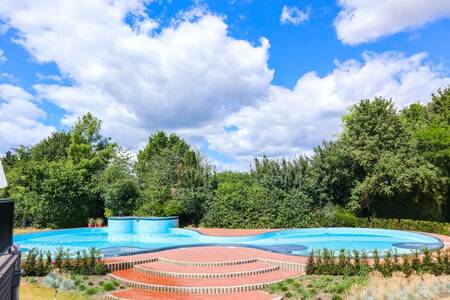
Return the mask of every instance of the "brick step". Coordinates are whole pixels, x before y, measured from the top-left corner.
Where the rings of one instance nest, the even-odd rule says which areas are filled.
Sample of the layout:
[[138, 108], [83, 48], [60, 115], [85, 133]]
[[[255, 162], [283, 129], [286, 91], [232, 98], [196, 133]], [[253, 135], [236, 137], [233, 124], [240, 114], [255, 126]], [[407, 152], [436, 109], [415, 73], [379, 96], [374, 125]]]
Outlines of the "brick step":
[[241, 264], [221, 266], [189, 266], [189, 267], [158, 261], [137, 265], [133, 266], [136, 271], [152, 275], [164, 277], [187, 278], [217, 278], [240, 277], [265, 273], [275, 271], [281, 269], [277, 264], [269, 264], [258, 262], [254, 262], [245, 264]]
[[258, 261], [258, 259], [256, 258], [249, 258], [234, 260], [226, 260], [208, 261], [210, 260], [204, 261], [195, 261], [179, 260], [170, 258], [162, 257], [158, 257], [157, 261], [163, 262], [169, 264], [179, 265], [180, 266], [199, 267], [216, 266], [216, 267], [225, 266], [238, 265], [254, 263]]
[[206, 294], [194, 294], [172, 293], [158, 292], [140, 289], [130, 289], [126, 290], [115, 291], [105, 296], [105, 299], [112, 300], [169, 300], [167, 299], [176, 300], [235, 300], [239, 299], [252, 300], [271, 300], [280, 299], [280, 296], [272, 295], [263, 291], [252, 291], [224, 294], [204, 295]]
[[128, 287], [143, 289], [162, 292], [185, 293], [217, 294], [249, 291], [265, 288], [269, 284], [280, 281], [287, 278], [299, 275], [296, 271], [278, 270], [266, 273], [246, 276], [242, 277], [218, 278], [179, 278], [159, 276], [152, 275], [139, 272], [133, 269], [129, 269], [114, 272], [109, 275]]

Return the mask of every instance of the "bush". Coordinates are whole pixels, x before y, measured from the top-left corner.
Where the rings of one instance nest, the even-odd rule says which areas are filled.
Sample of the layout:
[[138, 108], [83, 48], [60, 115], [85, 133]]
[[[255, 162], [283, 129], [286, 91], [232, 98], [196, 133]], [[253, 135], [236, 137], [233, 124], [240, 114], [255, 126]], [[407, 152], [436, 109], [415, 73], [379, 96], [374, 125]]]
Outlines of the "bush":
[[108, 271], [106, 266], [101, 259], [101, 252], [92, 247], [89, 251], [84, 250], [76, 252], [75, 257], [67, 250], [60, 248], [56, 251], [54, 260], [52, 263], [51, 253], [42, 251], [32, 247], [26, 254], [21, 263], [22, 273], [23, 276], [45, 276], [51, 271], [56, 269], [63, 273], [86, 275], [105, 275]]
[[349, 252], [341, 250], [336, 258], [331, 251], [325, 249], [321, 251], [311, 252], [307, 262], [306, 271], [307, 275], [343, 275], [347, 276], [362, 275], [366, 275], [371, 271], [378, 271], [386, 277], [389, 277], [396, 272], [403, 272], [406, 277], [410, 276], [414, 273], [421, 274], [450, 275], [450, 262], [449, 264], [450, 249], [438, 250], [433, 253], [429, 250], [425, 249], [421, 257], [416, 250], [411, 257], [403, 255], [401, 263], [397, 253], [389, 250], [383, 253], [383, 257], [381, 260], [379, 251], [373, 250], [373, 264], [369, 265], [366, 253], [357, 251]]
[[[35, 248], [31, 248], [26, 254], [24, 258], [21, 263], [22, 275], [25, 276], [44, 276], [48, 274], [53, 267], [51, 260], [47, 257], [51, 256], [50, 252], [45, 252], [41, 250]], [[44, 257], [45, 254], [45, 259]]]
[[425, 232], [434, 233], [446, 235], [450, 235], [450, 223], [430, 221], [415, 220], [407, 219], [383, 219], [373, 218], [367, 223], [367, 227], [400, 230], [418, 231]]
[[446, 235], [450, 235], [450, 223], [442, 222], [417, 220], [405, 219], [393, 219], [371, 218], [370, 220], [366, 218], [358, 218], [354, 213], [339, 206], [327, 205], [321, 209], [318, 214], [319, 226], [334, 227], [357, 227], [378, 228], [398, 230], [419, 231], [424, 232], [441, 234]]
[[45, 286], [47, 286], [56, 289], [68, 290], [75, 289], [76, 286], [73, 280], [65, 277], [61, 275], [54, 271], [51, 271], [45, 278], [43, 282]]

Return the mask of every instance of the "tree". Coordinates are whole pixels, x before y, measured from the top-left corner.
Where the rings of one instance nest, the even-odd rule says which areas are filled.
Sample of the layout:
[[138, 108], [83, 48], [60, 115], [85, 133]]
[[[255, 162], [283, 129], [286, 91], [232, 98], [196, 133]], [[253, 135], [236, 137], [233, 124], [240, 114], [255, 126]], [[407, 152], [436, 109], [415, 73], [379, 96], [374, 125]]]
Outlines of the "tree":
[[341, 141], [357, 164], [357, 169], [362, 170], [352, 191], [351, 200], [347, 206], [367, 216], [375, 215], [381, 217], [406, 216], [414, 218], [438, 219], [442, 218], [442, 207], [445, 203], [445, 192], [446, 181], [439, 177], [438, 170], [421, 158], [416, 143], [411, 132], [422, 126], [403, 125], [409, 120], [423, 120], [422, 110], [419, 106], [414, 106], [400, 116], [393, 106], [392, 101], [376, 97], [373, 101], [363, 100], [352, 108], [349, 113], [343, 117], [344, 128]]
[[102, 173], [100, 177], [100, 184], [105, 204], [105, 211], [107, 216], [126, 216], [132, 215], [136, 207], [136, 202], [140, 195], [140, 191], [136, 176], [132, 172], [132, 168], [131, 159], [125, 151], [123, 151], [116, 154], [116, 156], [108, 166]]
[[339, 142], [325, 142], [321, 146], [314, 147], [314, 153], [310, 160], [310, 167], [307, 176], [307, 184], [305, 189], [311, 196], [317, 206], [323, 206], [329, 203], [335, 204], [343, 206], [347, 206], [351, 195], [351, 191], [359, 179], [358, 174], [361, 173], [355, 161], [346, 148]]
[[83, 177], [78, 170], [61, 162], [52, 162], [45, 166], [42, 170], [43, 179], [40, 183], [40, 188], [31, 192], [35, 195], [34, 199], [37, 203], [29, 207], [33, 217], [33, 225], [39, 227], [63, 228], [66, 227], [79, 227], [84, 225], [89, 215], [90, 207], [89, 191], [84, 183]]
[[142, 190], [141, 196], [138, 202], [136, 213], [143, 215], [171, 215], [176, 214], [181, 216], [181, 222], [198, 222], [203, 208], [203, 203], [208, 196], [209, 190], [209, 184], [212, 172], [212, 168], [205, 162], [199, 153], [191, 149], [187, 143], [175, 134], [167, 135], [160, 131], [149, 137], [148, 143], [144, 149], [139, 151], [135, 168]]
[[362, 100], [351, 108], [348, 114], [344, 115], [343, 120], [343, 132], [341, 136], [341, 140], [343, 144], [365, 173], [369, 173], [384, 151], [397, 152], [403, 148], [407, 140], [404, 129], [392, 101], [377, 97], [373, 101], [367, 100]]
[[410, 156], [388, 152], [384, 152], [372, 171], [360, 182], [356, 186], [352, 191], [352, 200], [356, 203], [361, 203], [360, 199], [365, 198], [370, 215], [378, 217], [391, 218], [401, 218], [424, 219], [442, 220], [443, 213], [442, 209], [445, 202], [446, 193], [445, 188], [448, 184], [448, 180], [439, 176], [438, 169], [426, 161], [418, 155]]
[[33, 159], [44, 161], [51, 161], [66, 160], [68, 155], [68, 148], [70, 144], [71, 140], [71, 134], [67, 132], [59, 131], [51, 134], [51, 135], [32, 147], [32, 151]]

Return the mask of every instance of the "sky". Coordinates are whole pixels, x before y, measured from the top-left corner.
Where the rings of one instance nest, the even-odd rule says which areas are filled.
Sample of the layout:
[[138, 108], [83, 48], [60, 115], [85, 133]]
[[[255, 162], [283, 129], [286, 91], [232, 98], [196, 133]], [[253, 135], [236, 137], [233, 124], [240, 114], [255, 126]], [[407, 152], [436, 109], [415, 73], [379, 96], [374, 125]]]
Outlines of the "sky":
[[104, 122], [102, 132], [134, 153], [145, 146], [149, 136], [157, 130], [177, 133], [202, 152], [220, 170], [247, 170], [255, 157], [290, 158], [311, 153], [314, 146], [338, 136], [342, 116], [350, 106], [361, 100], [380, 96], [391, 98], [399, 109], [414, 102], [427, 103], [433, 92], [450, 84], [450, 0], [337, 0], [217, 0], [211, 1], [171, 0], [148, 1], [142, 0], [1, 0], [0, 5], [0, 154], [20, 145], [33, 145], [57, 130], [69, 130], [78, 117], [90, 111]]

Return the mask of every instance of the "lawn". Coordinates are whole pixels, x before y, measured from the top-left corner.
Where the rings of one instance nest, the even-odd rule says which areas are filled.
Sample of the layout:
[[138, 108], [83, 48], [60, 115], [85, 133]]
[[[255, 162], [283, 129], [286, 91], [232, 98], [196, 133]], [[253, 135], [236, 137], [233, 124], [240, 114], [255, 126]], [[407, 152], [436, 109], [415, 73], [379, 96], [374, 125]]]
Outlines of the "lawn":
[[[56, 274], [54, 277], [51, 272], [47, 277], [30, 277], [22, 278], [20, 289], [20, 299], [39, 300], [49, 299], [74, 300], [101, 299], [104, 294], [116, 289], [124, 289], [125, 287], [112, 280], [107, 276], [84, 276], [78, 275]], [[61, 283], [61, 279], [65, 279], [65, 283]], [[57, 285], [59, 290], [54, 289]]]
[[78, 300], [101, 299], [98, 297], [95, 298], [87, 295], [83, 295], [78, 292], [69, 292], [59, 291], [55, 293], [56, 289], [44, 287], [36, 283], [31, 283], [26, 279], [22, 279], [20, 289], [20, 300], [47, 300], [51, 299], [64, 300]]

